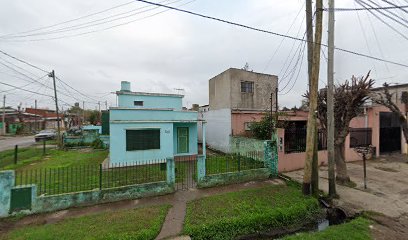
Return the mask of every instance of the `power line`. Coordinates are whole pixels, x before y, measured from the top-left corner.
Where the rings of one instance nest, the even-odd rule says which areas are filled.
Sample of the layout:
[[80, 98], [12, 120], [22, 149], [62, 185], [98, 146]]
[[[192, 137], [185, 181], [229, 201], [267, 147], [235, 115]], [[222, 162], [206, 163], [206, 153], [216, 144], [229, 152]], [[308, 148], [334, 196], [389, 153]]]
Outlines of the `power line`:
[[[0, 91], [0, 93], [13, 91], [14, 89], [21, 88], [25, 87], [34, 83], [36, 83], [34, 82], [34, 81], [27, 84], [20, 86], [16, 88], [17, 87], [13, 87], [13, 89], [6, 90]], [[43, 76], [39, 78], [38, 78], [36, 82], [42, 79], [48, 76], [48, 74], [47, 74]]]
[[[374, 10], [376, 11], [390, 19], [398, 23], [407, 28], [408, 28], [408, 25], [406, 25], [408, 22], [407, 20], [403, 18], [391, 11], [387, 10], [384, 10], [390, 14], [393, 16], [391, 16], [386, 14], [384, 11]], [[376, 6], [381, 6], [375, 2], [371, 0], [366, 0], [369, 2], [375, 5]], [[371, 7], [373, 5], [369, 5], [367, 2], [363, 1], [362, 2], [366, 4], [366, 5]], [[398, 21], [397, 19], [393, 18], [395, 17], [399, 19]], [[402, 21], [404, 22], [401, 22]]]
[[404, 8], [408, 8], [407, 7], [403, 8], [402, 7], [395, 4], [389, 1], [385, 0], [380, 0], [387, 3], [395, 7], [396, 8], [401, 9], [399, 10], [406, 12], [404, 13], [408, 13], [408, 11]]
[[360, 8], [336, 8], [332, 9], [328, 8], [324, 8], [321, 10], [326, 11], [333, 11], [340, 12], [355, 11], [359, 11], [376, 10], [387, 10], [394, 9], [399, 10], [397, 9], [404, 10], [406, 9], [404, 8], [408, 8], [408, 5], [404, 5], [400, 6], [396, 6], [378, 7]]
[[[282, 45], [284, 41], [287, 38], [282, 38], [282, 39], [277, 47], [274, 52], [270, 59], [268, 61], [263, 71], [264, 73], [269, 66], [271, 62], [275, 56]], [[305, 5], [305, 3], [304, 3], [299, 10], [295, 18], [292, 23], [288, 29], [286, 33], [286, 35], [289, 34], [290, 30], [291, 30], [300, 14], [303, 9]]]
[[[161, 14], [170, 10], [172, 9], [167, 9], [162, 11], [161, 11], [139, 18], [125, 22], [114, 25], [108, 27], [95, 30], [88, 31], [75, 34], [66, 35], [55, 37], [46, 38], [26, 39], [0, 39], [0, 41], [13, 42], [23, 42], [40, 41], [44, 41], [62, 39], [74, 37], [79, 36], [86, 35], [99, 32], [104, 31], [122, 26], [127, 25], [131, 23], [143, 20]], [[178, 5], [178, 7], [186, 5], [196, 1], [197, 0], [191, 0], [191, 1]]]
[[[392, 26], [388, 23], [386, 22], [380, 17], [373, 12], [371, 11], [369, 11], [372, 15], [384, 24], [390, 28], [395, 32], [404, 38], [404, 39], [408, 40], [408, 37], [406, 36], [398, 30]], [[360, 6], [366, 7], [363, 2], [362, 2], [358, 0], [356, 0], [357, 4], [362, 5]], [[390, 61], [389, 63], [391, 63]], [[406, 64], [405, 66], [407, 66]]]
[[93, 13], [83, 16], [69, 20], [54, 24], [29, 30], [24, 31], [11, 34], [1, 35], [0, 37], [2, 37], [12, 35], [22, 34], [36, 31], [50, 28], [61, 25], [63, 24], [72, 22], [86, 18], [102, 13], [118, 8], [124, 6], [134, 3], [134, 1], [132, 0], [132, 1], [122, 4], [118, 5]]
[[[34, 36], [48, 35], [78, 30], [91, 27], [97, 26], [127, 18], [138, 15], [139, 14], [151, 11], [155, 9], [159, 8], [159, 6], [153, 7], [146, 10], [140, 11], [133, 13], [132, 12], [150, 7], [148, 6], [144, 6], [132, 10], [116, 14], [98, 19], [87, 22], [61, 28], [48, 31], [23, 35], [15, 35], [7, 37], [0, 37], [8, 39], [13, 38], [22, 38]], [[183, 0], [175, 0], [175, 1], [168, 3], [171, 4], [176, 3], [181, 1]], [[126, 13], [132, 13], [127, 15], [122, 17], [116, 17], [123, 15], [128, 14]], [[170, 0], [165, 0], [161, 2], [161, 3], [169, 1]], [[106, 19], [111, 19], [112, 20], [108, 20]], [[106, 20], [108, 21], [102, 21]]]
[[7, 86], [12, 87], [18, 90], [24, 91], [32, 93], [39, 95], [51, 97], [51, 98], [54, 96], [43, 94], [36, 92], [30, 90], [24, 89], [20, 87], [9, 84], [8, 83], [0, 82], [0, 84], [6, 85]]
[[27, 62], [27, 61], [22, 60], [7, 53], [1, 50], [0, 49], [0, 53], [1, 53], [20, 62], [21, 62], [30, 66], [41, 71], [48, 73], [50, 71], [47, 71], [39, 67]]
[[[246, 25], [225, 20], [218, 18], [205, 15], [187, 10], [182, 9], [174, 7], [164, 5], [157, 3], [147, 1], [143, 0], [134, 0], [136, 1], [143, 2], [147, 4], [155, 5], [159, 6], [180, 12], [181, 12], [216, 21], [221, 22], [232, 25], [256, 31], [287, 38], [300, 41], [308, 42], [308, 40], [306, 40], [291, 36], [283, 34], [262, 29]], [[349, 50], [342, 48], [335, 47], [336, 50], [347, 53], [376, 60], [408, 68], [407, 64], [400, 63], [393, 61], [387, 60], [361, 53]], [[321, 43], [320, 45], [328, 48], [327, 44]], [[311, 43], [315, 44], [314, 42]]]

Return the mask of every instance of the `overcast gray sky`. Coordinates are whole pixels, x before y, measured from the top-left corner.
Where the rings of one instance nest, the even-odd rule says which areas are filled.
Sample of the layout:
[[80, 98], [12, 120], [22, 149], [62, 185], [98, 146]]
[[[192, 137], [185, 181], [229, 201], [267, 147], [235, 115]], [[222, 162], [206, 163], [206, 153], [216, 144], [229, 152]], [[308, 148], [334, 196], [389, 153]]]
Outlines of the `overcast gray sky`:
[[[301, 54], [304, 45], [300, 42], [249, 30], [173, 11], [162, 12], [163, 8], [155, 8], [139, 2], [105, 0], [71, 1], [29, 0], [2, 0], [0, 4], [0, 49], [47, 70], [55, 70], [58, 77], [74, 88], [92, 97], [88, 99], [69, 88], [64, 89], [58, 81], [58, 88], [66, 95], [60, 95], [64, 109], [78, 101], [86, 101], [86, 108], [95, 108], [97, 100], [103, 102], [107, 100], [109, 105], [115, 105], [115, 97], [108, 93], [119, 89], [121, 80], [131, 81], [133, 91], [175, 92], [175, 88], [184, 89], [184, 104], [189, 106], [194, 103], [208, 104], [208, 79], [231, 67], [242, 68], [247, 61], [253, 71], [279, 75], [281, 94], [279, 98], [281, 107], [299, 105], [307, 86], [306, 53]], [[174, 0], [156, 1], [185, 9], [272, 31], [302, 38], [305, 31], [303, 0], [280, 1], [276, 0]], [[402, 63], [408, 64], [407, 41], [367, 12], [336, 12], [336, 46]], [[408, 83], [408, 69], [344, 53], [335, 52], [335, 80], [340, 83], [354, 75], [363, 75], [372, 70], [371, 76], [380, 85], [386, 81], [394, 83]], [[0, 54], [0, 81], [21, 87], [28, 83], [26, 77], [14, 71], [11, 67], [35, 79], [46, 74]], [[14, 90], [6, 92], [9, 105], [15, 106], [21, 102], [24, 108], [34, 105], [34, 99], [38, 100], [38, 107], [53, 107], [50, 97]], [[31, 84], [23, 88], [50, 96], [52, 83], [49, 78], [43, 78], [40, 84]], [[129, 4], [82, 19], [27, 33], [19, 33], [29, 30], [41, 28], [104, 10], [125, 3]], [[327, 50], [323, 47], [320, 88], [326, 81], [326, 60]], [[337, 1], [337, 7], [353, 8], [358, 7], [352, 0]], [[387, 21], [403, 34], [408, 35], [408, 30], [394, 22]], [[323, 42], [327, 43], [327, 12], [325, 12]], [[403, 18], [408, 16], [401, 11], [391, 10]], [[0, 91], [9, 90], [6, 86], [0, 84]], [[125, 24], [107, 30], [99, 31], [118, 24]], [[397, 4], [403, 5], [402, 1], [392, 0]]]

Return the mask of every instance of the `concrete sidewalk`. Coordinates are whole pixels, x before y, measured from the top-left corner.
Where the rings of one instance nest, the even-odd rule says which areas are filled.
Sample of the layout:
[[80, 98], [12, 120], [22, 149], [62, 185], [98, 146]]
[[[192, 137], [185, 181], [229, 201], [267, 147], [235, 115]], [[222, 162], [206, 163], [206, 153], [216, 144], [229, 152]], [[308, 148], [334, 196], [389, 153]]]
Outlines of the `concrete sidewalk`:
[[[338, 204], [352, 211], [357, 211], [368, 210], [378, 212], [393, 218], [398, 218], [404, 215], [408, 214], [408, 164], [406, 163], [407, 155], [393, 155], [389, 156], [367, 161], [367, 182], [368, 188], [364, 190], [363, 173], [363, 167], [362, 162], [347, 163], [348, 172], [351, 180], [358, 185], [354, 188], [337, 185], [337, 192], [340, 197]], [[320, 167], [319, 175], [320, 179], [319, 185], [321, 190], [328, 192], [328, 177], [327, 167]], [[303, 175], [303, 170], [291, 172], [284, 174], [302, 183]]]

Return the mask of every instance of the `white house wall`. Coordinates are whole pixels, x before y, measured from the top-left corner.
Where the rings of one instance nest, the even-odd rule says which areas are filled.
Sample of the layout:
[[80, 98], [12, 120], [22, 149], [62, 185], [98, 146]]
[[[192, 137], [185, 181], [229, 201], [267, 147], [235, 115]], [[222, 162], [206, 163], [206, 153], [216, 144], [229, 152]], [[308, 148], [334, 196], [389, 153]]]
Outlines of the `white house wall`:
[[203, 113], [203, 117], [206, 122], [206, 143], [210, 148], [224, 152], [230, 152], [229, 140], [231, 133], [231, 109], [220, 109], [218, 110], [212, 110]]

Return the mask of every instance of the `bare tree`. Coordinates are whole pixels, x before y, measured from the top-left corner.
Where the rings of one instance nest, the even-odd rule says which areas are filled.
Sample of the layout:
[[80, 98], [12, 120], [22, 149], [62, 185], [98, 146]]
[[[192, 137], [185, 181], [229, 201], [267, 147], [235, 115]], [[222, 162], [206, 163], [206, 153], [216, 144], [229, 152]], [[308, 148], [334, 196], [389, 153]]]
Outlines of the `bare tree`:
[[[362, 111], [362, 107], [365, 101], [369, 98], [374, 81], [375, 80], [369, 79], [370, 72], [364, 77], [358, 77], [352, 76], [351, 82], [347, 80], [344, 84], [335, 85], [334, 95], [335, 145], [336, 180], [339, 184], [347, 184], [350, 180], [347, 171], [345, 159], [345, 140], [349, 132], [349, 125], [352, 119], [359, 115]], [[327, 92], [324, 90], [319, 92], [318, 97], [318, 109], [317, 107], [319, 121], [322, 128], [326, 129], [327, 119]], [[309, 98], [309, 93], [306, 93], [304, 97]]]
[[[382, 105], [386, 107], [392, 112], [398, 115], [399, 120], [405, 139], [406, 144], [408, 144], [408, 124], [407, 117], [404, 115], [403, 110], [401, 110], [398, 106], [396, 102], [392, 101], [393, 97], [393, 94], [389, 92], [389, 85], [386, 83], [384, 83], [383, 86], [384, 87], [382, 92], [373, 94], [372, 99], [375, 103]], [[405, 108], [407, 109], [408, 103], [408, 96], [402, 96], [401, 101], [405, 104]]]

